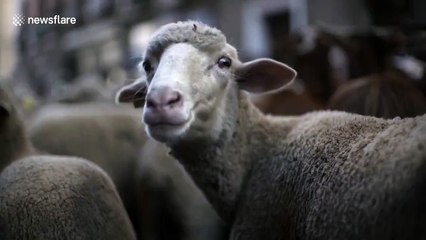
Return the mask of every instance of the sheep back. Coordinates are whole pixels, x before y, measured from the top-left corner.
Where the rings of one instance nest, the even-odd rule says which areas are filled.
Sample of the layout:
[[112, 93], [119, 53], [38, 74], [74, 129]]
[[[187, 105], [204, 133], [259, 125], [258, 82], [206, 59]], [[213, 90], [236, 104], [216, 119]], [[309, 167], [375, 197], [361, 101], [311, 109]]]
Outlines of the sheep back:
[[[426, 235], [426, 115], [414, 118], [387, 120], [339, 112], [324, 111], [307, 114], [300, 117], [286, 119], [287, 130], [280, 131], [278, 127], [283, 126], [281, 118], [270, 118], [269, 126], [256, 131], [269, 129], [269, 138], [262, 132], [255, 133], [263, 137], [264, 142], [255, 147], [251, 146], [253, 150], [253, 170], [247, 180], [234, 222], [233, 236], [245, 236], [249, 239], [260, 239], [264, 236], [275, 240], [279, 236], [286, 236], [290, 239], [417, 239]], [[278, 137], [277, 132], [285, 132], [285, 136]]]
[[0, 176], [0, 233], [1, 239], [18, 239], [27, 240], [64, 239], [135, 239], [134, 233], [121, 201], [112, 182], [106, 173], [95, 165], [82, 159], [56, 156], [33, 156], [16, 161], [6, 168]]

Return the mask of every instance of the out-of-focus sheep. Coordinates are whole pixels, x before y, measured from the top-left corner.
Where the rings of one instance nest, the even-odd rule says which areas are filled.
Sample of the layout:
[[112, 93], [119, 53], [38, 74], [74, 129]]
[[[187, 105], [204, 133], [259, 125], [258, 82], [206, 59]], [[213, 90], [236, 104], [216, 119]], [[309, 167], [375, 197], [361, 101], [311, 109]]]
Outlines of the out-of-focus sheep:
[[340, 110], [365, 115], [385, 118], [406, 117], [414, 117], [426, 113], [426, 99], [422, 92], [419, 90], [410, 82], [412, 80], [394, 74], [379, 74], [361, 78], [349, 82], [341, 86], [337, 90], [332, 96], [328, 104], [328, 108], [334, 110]]
[[34, 146], [39, 150], [58, 155], [67, 155], [81, 157], [94, 162], [104, 169], [111, 177], [115, 184], [127, 210], [132, 220], [135, 218], [134, 213], [135, 200], [134, 191], [134, 170], [137, 164], [140, 150], [144, 144], [145, 138], [143, 131], [140, 125], [140, 114], [133, 109], [120, 108], [113, 104], [101, 103], [89, 103], [85, 104], [79, 104], [67, 105], [63, 104], [49, 105], [41, 109], [31, 121], [29, 125], [29, 137]]
[[131, 223], [127, 216], [122, 203], [111, 180], [105, 172], [95, 165], [85, 160], [77, 158], [54, 156], [32, 156], [14, 162], [3, 171], [0, 176], [0, 239], [36, 240], [65, 239], [108, 239], [113, 240], [120, 239], [127, 240], [136, 239]]
[[422, 48], [424, 40], [423, 34], [410, 34], [398, 28], [379, 28], [373, 27], [363, 30], [355, 28], [335, 28], [331, 26], [320, 24], [320, 27], [304, 29], [298, 33], [294, 33], [289, 38], [290, 41], [280, 43], [282, 44], [286, 43], [286, 49], [295, 49], [294, 58], [295, 68], [298, 72], [298, 77], [304, 81], [309, 92], [319, 99], [326, 103], [334, 92], [340, 85], [349, 81], [374, 74], [381, 74], [386, 71], [398, 69], [404, 72], [410, 77], [416, 80], [415, 83], [424, 90], [425, 82], [425, 63], [421, 59]]
[[284, 89], [280, 91], [276, 92], [259, 94], [251, 94], [250, 97], [251, 102], [262, 112], [266, 114], [277, 115], [300, 115], [309, 112], [322, 109], [324, 108], [323, 104], [312, 96], [304, 87], [299, 85], [299, 87], [292, 89]]
[[27, 136], [22, 119], [14, 101], [8, 93], [9, 89], [0, 82], [0, 207], [0, 239], [42, 240], [47, 239], [135, 239], [134, 232], [120, 199], [109, 177], [98, 167], [84, 160], [70, 157], [52, 156], [37, 156]]
[[286, 65], [269, 59], [258, 59], [244, 64], [239, 61], [235, 48], [228, 44], [224, 35], [218, 30], [198, 22], [187, 21], [165, 25], [157, 31], [151, 39], [144, 55], [144, 68], [148, 77], [125, 87], [118, 93], [117, 100], [122, 101], [130, 99], [137, 93], [146, 93], [146, 98], [143, 118], [149, 135], [169, 147], [172, 155], [177, 158], [204, 193], [221, 218], [232, 227], [230, 239], [426, 239], [426, 146], [426, 115], [414, 118], [387, 120], [341, 112], [324, 111], [311, 113], [296, 117], [281, 117], [265, 116], [251, 104], [244, 90], [256, 93], [279, 89], [292, 80], [297, 73]]

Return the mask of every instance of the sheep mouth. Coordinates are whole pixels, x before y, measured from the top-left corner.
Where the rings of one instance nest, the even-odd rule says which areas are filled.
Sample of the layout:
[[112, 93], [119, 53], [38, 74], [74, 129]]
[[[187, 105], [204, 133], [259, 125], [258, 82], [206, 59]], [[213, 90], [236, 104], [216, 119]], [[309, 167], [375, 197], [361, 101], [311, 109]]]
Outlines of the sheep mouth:
[[155, 121], [151, 121], [144, 116], [143, 120], [145, 123], [147, 133], [153, 138], [160, 142], [168, 142], [181, 137], [185, 136], [198, 117], [197, 111], [200, 106], [200, 102], [195, 102], [192, 106], [186, 113], [172, 114], [169, 115], [167, 114], [155, 119]]
[[185, 118], [181, 117], [171, 117], [171, 116], [159, 118], [153, 121], [149, 119], [143, 119], [145, 120], [145, 124], [150, 128], [158, 130], [168, 130], [184, 128], [185, 126], [189, 125], [192, 120], [192, 114], [189, 115], [189, 116]]
[[187, 124], [189, 120], [180, 122], [170, 121], [162, 121], [155, 123], [147, 124], [148, 126], [158, 128], [169, 128], [180, 127], [186, 125], [186, 122]]
[[171, 141], [180, 137], [184, 135], [190, 127], [193, 121], [193, 115], [191, 114], [189, 118], [185, 119], [185, 121], [174, 122], [166, 121], [160, 121], [156, 123], [150, 124], [146, 124], [146, 128], [145, 129], [149, 136], [158, 141], [161, 142], [165, 143]]

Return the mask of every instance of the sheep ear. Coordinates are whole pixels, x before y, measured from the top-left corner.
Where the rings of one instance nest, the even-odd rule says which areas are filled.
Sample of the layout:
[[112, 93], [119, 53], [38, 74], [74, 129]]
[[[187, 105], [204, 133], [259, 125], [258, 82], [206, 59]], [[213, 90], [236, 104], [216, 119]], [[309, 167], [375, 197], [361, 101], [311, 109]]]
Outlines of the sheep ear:
[[271, 59], [264, 58], [258, 59], [242, 64], [236, 68], [237, 81], [239, 85], [240, 89], [246, 90], [253, 93], [259, 93], [266, 92], [279, 89], [283, 87], [289, 83], [295, 78], [297, 74], [295, 70], [285, 64], [279, 62]]
[[146, 83], [144, 79], [137, 79], [137, 80], [130, 84], [123, 87], [117, 92], [115, 100], [116, 103], [127, 103], [132, 102], [135, 108], [138, 108], [143, 106], [145, 102], [145, 99], [147, 87]]

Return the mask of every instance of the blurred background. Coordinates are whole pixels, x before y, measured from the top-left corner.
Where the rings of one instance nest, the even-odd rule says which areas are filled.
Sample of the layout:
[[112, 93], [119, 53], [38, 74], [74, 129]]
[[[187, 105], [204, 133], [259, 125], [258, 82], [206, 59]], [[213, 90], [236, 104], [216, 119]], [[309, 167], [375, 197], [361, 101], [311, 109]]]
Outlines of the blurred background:
[[[115, 93], [119, 88], [132, 80], [130, 76], [152, 33], [165, 23], [189, 19], [198, 20], [221, 29], [227, 37], [228, 42], [236, 47], [243, 62], [261, 57], [270, 57], [286, 63], [297, 70], [298, 76], [293, 85], [283, 91], [251, 96], [253, 103], [264, 113], [279, 115], [297, 115], [316, 110], [332, 109], [385, 118], [411, 117], [426, 113], [426, 0], [212, 0], [206, 1], [180, 0], [0, 0], [0, 82], [7, 82], [16, 97], [18, 108], [23, 111], [30, 141], [37, 149], [47, 153], [84, 157], [100, 165], [113, 178], [139, 239], [227, 239], [228, 227], [219, 218], [178, 162], [167, 155], [168, 149], [141, 135], [140, 109], [117, 107], [113, 102]], [[15, 26], [17, 14], [27, 17], [74, 17], [76, 24], [26, 24]], [[0, 125], [0, 133], [5, 132], [4, 126]]]
[[[126, 70], [135, 64], [128, 60], [141, 55], [150, 35], [163, 24], [179, 20], [195, 19], [217, 27], [225, 33], [229, 42], [239, 49], [241, 60], [249, 60], [259, 57], [271, 57], [289, 64], [299, 72], [299, 85], [321, 105], [326, 105], [339, 87], [350, 80], [391, 71], [393, 75], [411, 81], [419, 91], [425, 92], [426, 30], [426, 2], [422, 0], [276, 0], [221, 0], [215, 1], [167, 0], [1, 0], [0, 5], [0, 78], [12, 80], [16, 93], [26, 108], [45, 101], [81, 101], [97, 99], [112, 99], [113, 92], [126, 81]], [[60, 25], [35, 25], [25, 24], [21, 27], [12, 25], [12, 17], [18, 13], [28, 17], [45, 17], [57, 15], [76, 18], [76, 24]]]

